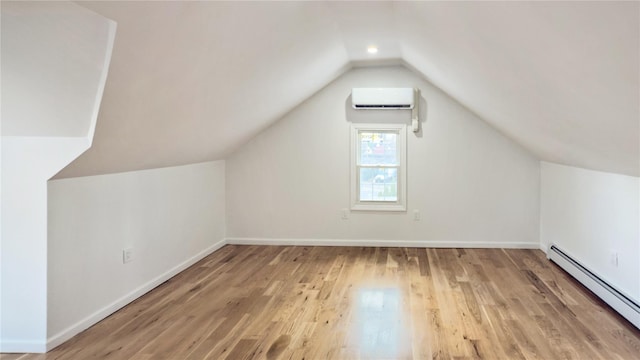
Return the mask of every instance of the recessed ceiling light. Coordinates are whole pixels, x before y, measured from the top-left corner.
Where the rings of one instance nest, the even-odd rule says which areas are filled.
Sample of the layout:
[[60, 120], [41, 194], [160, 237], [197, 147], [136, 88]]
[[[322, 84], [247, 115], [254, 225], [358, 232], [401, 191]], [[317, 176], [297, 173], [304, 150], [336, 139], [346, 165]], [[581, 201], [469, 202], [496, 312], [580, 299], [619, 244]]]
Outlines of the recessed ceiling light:
[[372, 46], [374, 45], [367, 47], [367, 52], [371, 54], [375, 54], [379, 51], [378, 50], [377, 46]]

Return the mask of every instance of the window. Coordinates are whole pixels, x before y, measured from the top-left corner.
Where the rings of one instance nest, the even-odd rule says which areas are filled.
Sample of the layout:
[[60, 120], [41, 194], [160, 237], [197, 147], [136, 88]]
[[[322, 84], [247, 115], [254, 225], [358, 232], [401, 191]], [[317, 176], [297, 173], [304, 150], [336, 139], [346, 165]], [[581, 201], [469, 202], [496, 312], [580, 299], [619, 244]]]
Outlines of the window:
[[406, 211], [406, 124], [352, 124], [351, 137], [351, 190], [352, 210], [402, 211]]

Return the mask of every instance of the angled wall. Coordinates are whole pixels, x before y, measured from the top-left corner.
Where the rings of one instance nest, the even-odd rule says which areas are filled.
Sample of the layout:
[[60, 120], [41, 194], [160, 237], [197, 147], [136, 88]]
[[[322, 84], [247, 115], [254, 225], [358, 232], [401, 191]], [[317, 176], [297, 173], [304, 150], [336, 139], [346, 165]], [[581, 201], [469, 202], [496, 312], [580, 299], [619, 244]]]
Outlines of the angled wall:
[[542, 162], [541, 169], [541, 243], [544, 248], [555, 245], [570, 255], [610, 284], [640, 303], [640, 262], [638, 261], [640, 252], [640, 179], [636, 177], [590, 170], [557, 164]]
[[46, 350], [47, 326], [47, 180], [90, 147], [107, 74], [116, 25], [112, 21], [70, 2], [2, 2], [2, 50], [2, 185], [2, 224], [0, 244], [0, 352], [42, 352]]
[[[357, 68], [347, 73], [317, 93], [247, 144], [227, 159], [227, 237], [231, 243], [261, 243], [340, 244], [499, 247], [539, 247], [539, 161], [524, 149], [498, 132], [454, 100], [410, 70], [398, 67]], [[403, 119], [410, 124], [410, 111], [356, 111], [351, 108], [350, 95], [352, 87], [419, 87], [422, 91], [423, 114], [420, 134], [408, 133], [408, 211], [399, 213], [369, 212], [350, 212], [348, 220], [341, 219], [341, 210], [350, 207], [349, 198], [349, 130], [351, 121], [368, 122]], [[419, 221], [414, 220], [414, 209], [421, 213]]]
[[[48, 183], [48, 240], [48, 349], [53, 348], [147, 292], [223, 245], [225, 234], [225, 185], [224, 160], [190, 165], [113, 174], [54, 180]], [[133, 260], [124, 264], [123, 249], [133, 249]], [[110, 355], [119, 357], [115, 345]]]

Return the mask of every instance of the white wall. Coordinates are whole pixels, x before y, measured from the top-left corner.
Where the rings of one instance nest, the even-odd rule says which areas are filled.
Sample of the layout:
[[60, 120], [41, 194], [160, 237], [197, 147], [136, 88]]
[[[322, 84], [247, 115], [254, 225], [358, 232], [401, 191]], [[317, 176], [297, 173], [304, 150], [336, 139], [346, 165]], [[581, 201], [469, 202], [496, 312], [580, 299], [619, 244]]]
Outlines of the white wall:
[[88, 139], [79, 138], [18, 137], [2, 137], [2, 218], [0, 264], [0, 352], [19, 351], [43, 351], [46, 337], [47, 243], [47, 189], [46, 180], [88, 147]]
[[2, 2], [2, 65], [2, 161], [1, 166], [2, 218], [0, 266], [0, 352], [43, 352], [46, 348], [47, 322], [47, 180], [83, 152], [90, 147], [100, 102], [106, 79], [116, 27], [114, 22], [70, 2]]
[[[539, 161], [518, 145], [502, 135], [445, 94], [403, 66], [354, 69], [333, 82], [227, 158], [227, 236], [231, 242], [264, 242], [270, 239], [288, 239], [292, 241], [309, 243], [313, 240], [346, 240], [388, 240], [395, 244], [412, 243], [434, 246], [513, 246], [539, 247]], [[352, 87], [420, 87], [426, 106], [426, 122], [423, 108], [421, 134], [408, 133], [408, 211], [400, 213], [351, 212], [348, 220], [341, 220], [341, 208], [349, 208], [349, 122], [384, 121], [391, 119], [410, 122], [410, 111], [356, 111], [351, 109], [350, 94]], [[413, 221], [413, 209], [421, 211], [421, 221]]]
[[[640, 252], [639, 211], [639, 178], [578, 168], [550, 163], [541, 162], [541, 243], [545, 247], [555, 244], [612, 284], [635, 299], [640, 301], [640, 264], [638, 260]], [[618, 266], [613, 265], [610, 258], [612, 252], [618, 253]]]
[[[49, 348], [55, 346], [108, 315], [216, 249], [223, 245], [225, 230], [225, 161], [217, 161], [191, 165], [106, 175], [49, 181], [48, 320]], [[122, 252], [126, 248], [134, 248], [134, 260], [123, 265]]]

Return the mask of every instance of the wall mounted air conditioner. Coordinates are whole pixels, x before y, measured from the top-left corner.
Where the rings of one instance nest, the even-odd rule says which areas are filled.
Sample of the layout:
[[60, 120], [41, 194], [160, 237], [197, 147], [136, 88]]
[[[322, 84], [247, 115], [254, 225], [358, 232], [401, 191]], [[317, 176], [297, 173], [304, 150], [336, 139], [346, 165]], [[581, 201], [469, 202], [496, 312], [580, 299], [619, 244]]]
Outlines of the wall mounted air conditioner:
[[420, 90], [411, 88], [352, 88], [352, 105], [354, 109], [408, 109], [412, 110], [411, 119], [412, 129], [414, 133], [419, 131], [419, 109]]
[[352, 105], [354, 109], [414, 109], [414, 99], [415, 101], [414, 89], [410, 88], [352, 88]]

